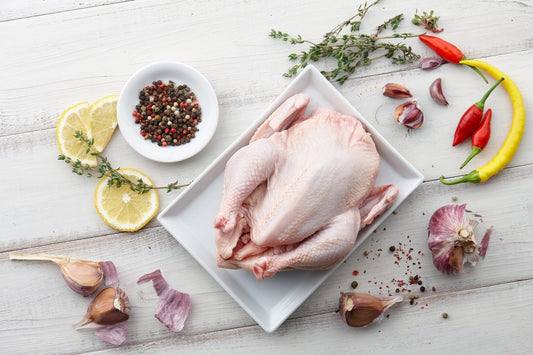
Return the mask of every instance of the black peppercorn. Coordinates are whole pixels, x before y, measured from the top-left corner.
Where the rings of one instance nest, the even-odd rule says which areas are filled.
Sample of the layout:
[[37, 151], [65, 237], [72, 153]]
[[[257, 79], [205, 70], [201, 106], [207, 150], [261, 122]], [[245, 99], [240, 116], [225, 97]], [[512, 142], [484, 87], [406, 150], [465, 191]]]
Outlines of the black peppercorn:
[[165, 84], [162, 80], [152, 81], [152, 83], [141, 90], [139, 94], [139, 102], [135, 107], [133, 114], [135, 118], [135, 123], [140, 124], [140, 132], [144, 139], [149, 139], [160, 146], [179, 145], [190, 142], [191, 139], [195, 138], [195, 134], [198, 130], [197, 126], [201, 121], [201, 109], [195, 94], [187, 85], [182, 85], [176, 86], [172, 80]]

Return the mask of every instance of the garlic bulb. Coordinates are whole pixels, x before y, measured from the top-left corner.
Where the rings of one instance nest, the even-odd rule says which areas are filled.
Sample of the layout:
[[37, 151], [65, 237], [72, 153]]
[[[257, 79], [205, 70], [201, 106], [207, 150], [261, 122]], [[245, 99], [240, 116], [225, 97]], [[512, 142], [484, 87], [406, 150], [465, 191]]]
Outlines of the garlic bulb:
[[381, 299], [377, 297], [367, 294], [351, 292], [341, 293], [341, 296], [339, 300], [339, 312], [341, 317], [346, 324], [352, 327], [364, 327], [382, 319], [384, 312], [394, 304], [402, 300], [401, 296], [385, 299]]
[[430, 220], [428, 228], [428, 244], [433, 256], [433, 262], [437, 269], [446, 274], [452, 275], [462, 272], [464, 263], [476, 264], [480, 257], [484, 257], [488, 247], [492, 226], [487, 230], [479, 246], [475, 240], [474, 230], [479, 223], [477, 220], [469, 219], [466, 214], [466, 204], [462, 205], [447, 205], [440, 208], [433, 214]]
[[74, 291], [86, 297], [96, 292], [100, 285], [104, 276], [103, 268], [100, 263], [92, 261], [78, 259], [68, 256], [59, 256], [43, 254], [34, 254], [10, 253], [10, 260], [26, 260], [51, 261], [59, 266], [63, 277], [69, 287]]

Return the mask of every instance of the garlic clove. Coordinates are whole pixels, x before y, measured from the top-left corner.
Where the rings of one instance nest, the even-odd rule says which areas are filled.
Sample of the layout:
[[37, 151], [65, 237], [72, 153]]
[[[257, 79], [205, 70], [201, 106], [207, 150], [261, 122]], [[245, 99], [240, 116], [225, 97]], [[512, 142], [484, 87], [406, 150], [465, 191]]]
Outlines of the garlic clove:
[[113, 325], [128, 320], [130, 316], [130, 305], [129, 300], [124, 291], [117, 287], [106, 287], [94, 298], [88, 307], [85, 317], [78, 323], [73, 326], [76, 328], [80, 328], [90, 323], [93, 323], [101, 325]]
[[191, 304], [189, 294], [180, 292], [172, 288], [163, 277], [159, 269], [151, 273], [141, 276], [136, 283], [140, 284], [152, 281], [159, 299], [156, 305], [156, 310], [155, 317], [169, 329], [175, 332], [181, 331], [188, 316]]
[[103, 277], [103, 273], [101, 268], [98, 263], [77, 260], [73, 261], [72, 260], [68, 263], [60, 266], [63, 277], [67, 283], [67, 284], [72, 290], [85, 296], [88, 296], [96, 292], [100, 285]]
[[396, 83], [387, 83], [382, 89], [382, 91], [383, 95], [388, 97], [395, 98], [408, 98], [412, 97], [412, 95], [408, 89], [404, 86]]
[[424, 116], [422, 111], [417, 102], [415, 98], [412, 101], [403, 103], [396, 108], [394, 112], [394, 116], [397, 122], [407, 127], [412, 129], [416, 129], [420, 127], [423, 123]]
[[104, 273], [100, 263], [92, 261], [78, 259], [68, 256], [59, 256], [44, 254], [34, 254], [10, 253], [10, 260], [26, 260], [51, 261], [59, 266], [63, 277], [69, 287], [74, 291], [86, 297], [97, 291], [101, 283], [104, 276]]
[[339, 300], [339, 312], [341, 317], [346, 324], [352, 327], [364, 327], [382, 319], [385, 311], [394, 304], [402, 300], [401, 296], [385, 299], [383, 299], [367, 294], [351, 292], [341, 293], [341, 296]]
[[434, 69], [438, 67], [444, 63], [444, 61], [442, 58], [432, 57], [427, 57], [422, 60], [419, 65], [421, 69], [426, 70], [430, 70]]
[[455, 247], [452, 251], [452, 252], [448, 260], [448, 264], [457, 272], [462, 272], [462, 270], [464, 262], [464, 252], [463, 248], [459, 247]]
[[429, 91], [432, 98], [435, 102], [439, 104], [444, 106], [448, 106], [448, 103], [443, 93], [442, 88], [442, 79], [440, 78], [436, 78], [430, 86]]

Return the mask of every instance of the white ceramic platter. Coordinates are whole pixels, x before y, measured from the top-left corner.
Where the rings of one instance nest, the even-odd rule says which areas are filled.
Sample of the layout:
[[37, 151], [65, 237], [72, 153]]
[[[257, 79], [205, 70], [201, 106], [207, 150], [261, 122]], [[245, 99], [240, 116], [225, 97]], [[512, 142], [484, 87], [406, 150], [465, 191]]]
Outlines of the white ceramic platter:
[[[153, 63], [138, 70], [126, 83], [121, 92], [117, 106], [117, 118], [120, 131], [127, 143], [136, 151], [145, 157], [158, 162], [168, 163], [181, 161], [191, 157], [198, 153], [209, 143], [215, 132], [218, 122], [219, 109], [216, 94], [207, 79], [199, 72], [193, 68], [183, 63], [165, 61]], [[158, 79], [166, 83], [171, 80], [177, 85], [188, 85], [195, 94], [202, 111], [202, 120], [198, 125], [198, 131], [195, 138], [188, 143], [178, 146], [171, 146], [161, 147], [140, 135], [140, 125], [136, 123], [132, 114], [139, 101], [139, 94], [142, 89]]]
[[159, 214], [158, 220], [207, 271], [250, 315], [266, 332], [274, 332], [337, 268], [319, 271], [296, 271], [280, 272], [273, 277], [260, 282], [251, 273], [241, 270], [219, 269], [216, 264], [213, 221], [220, 205], [224, 169], [227, 161], [237, 150], [246, 144], [258, 126], [283, 102], [289, 97], [300, 92], [308, 94], [311, 98], [307, 113], [317, 107], [331, 108], [343, 113], [359, 117], [373, 137], [381, 158], [381, 166], [376, 185], [395, 183], [399, 189], [399, 195], [395, 204], [360, 232], [352, 253], [423, 181], [423, 175], [403, 158], [313, 66], [307, 66], [266, 111], [175, 200]]

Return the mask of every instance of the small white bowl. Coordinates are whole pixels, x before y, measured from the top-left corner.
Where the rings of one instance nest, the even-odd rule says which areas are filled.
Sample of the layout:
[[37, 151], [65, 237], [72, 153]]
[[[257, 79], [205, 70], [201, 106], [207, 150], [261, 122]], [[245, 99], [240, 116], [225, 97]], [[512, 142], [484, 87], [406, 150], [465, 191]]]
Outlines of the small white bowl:
[[[117, 120], [122, 135], [129, 145], [140, 154], [149, 159], [159, 162], [168, 163], [181, 161], [190, 158], [199, 152], [207, 145], [214, 135], [218, 122], [219, 111], [217, 97], [212, 87], [206, 78], [198, 71], [191, 67], [182, 63], [165, 61], [151, 64], [140, 69], [127, 81], [120, 94], [117, 106]], [[161, 146], [140, 135], [140, 124], [135, 124], [135, 118], [132, 114], [139, 102], [139, 94], [143, 88], [160, 79], [166, 84], [170, 79], [177, 85], [188, 85], [198, 100], [202, 114], [202, 119], [198, 126], [198, 131], [193, 139], [188, 143], [177, 146]]]

